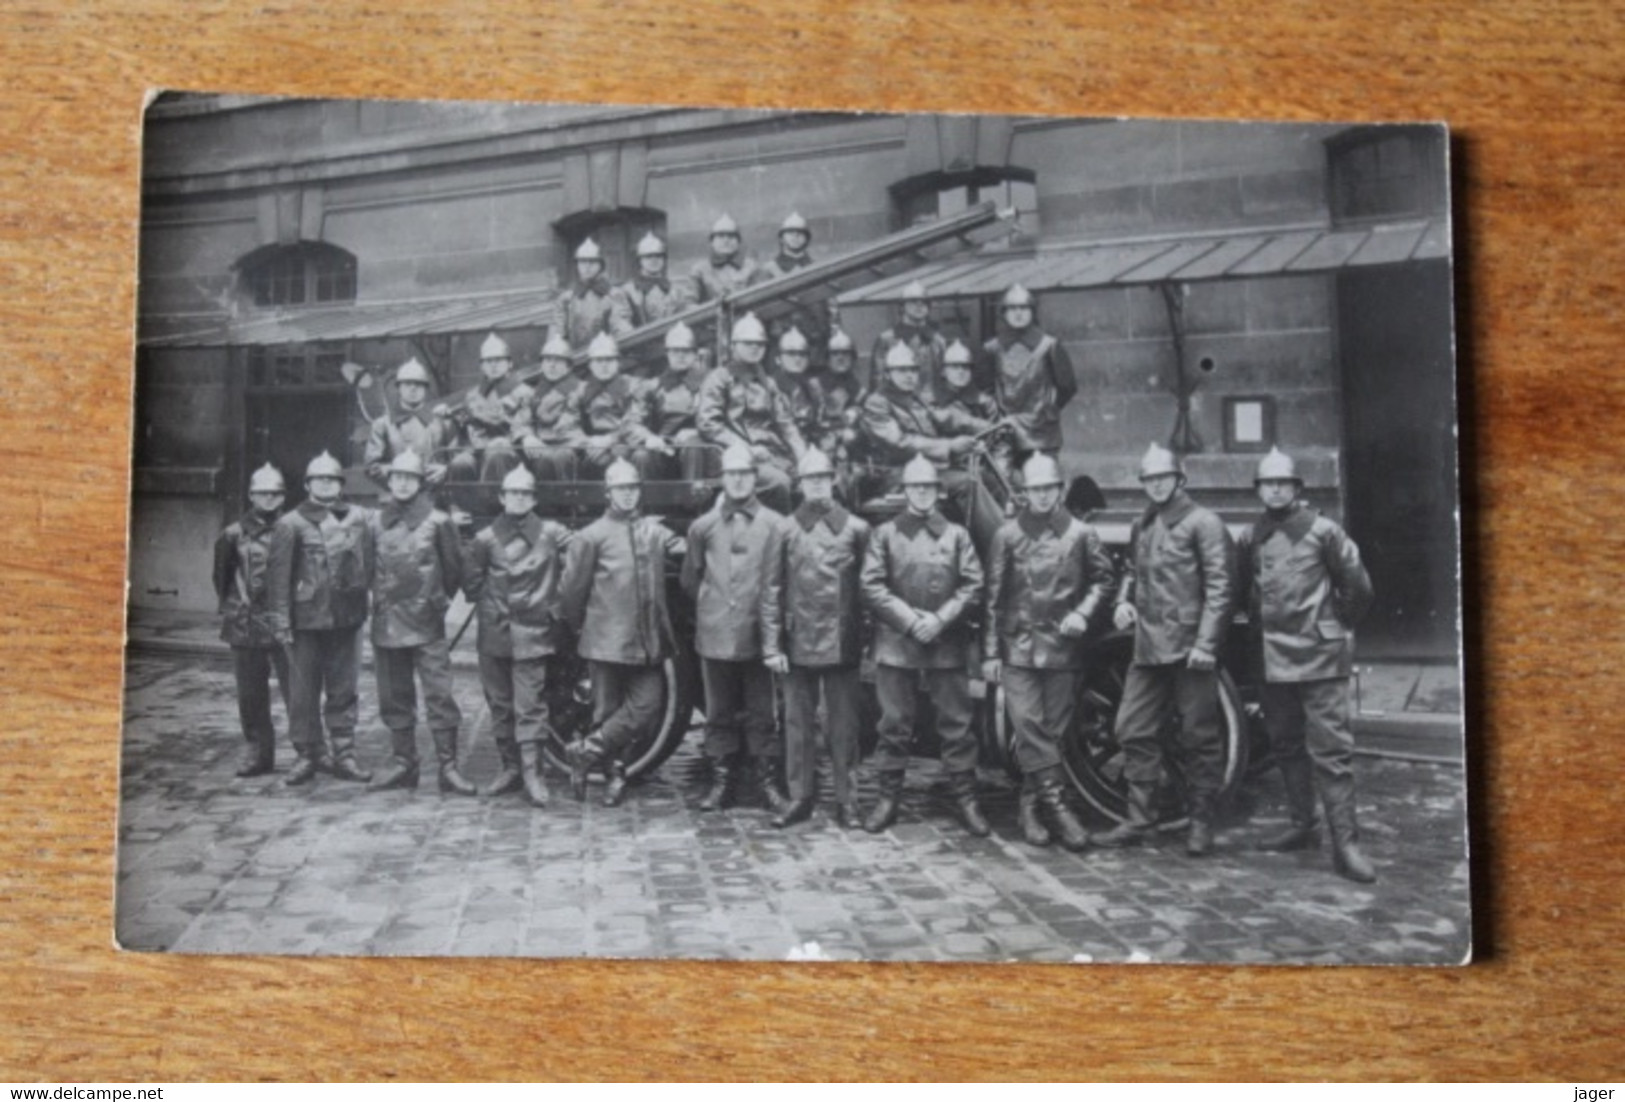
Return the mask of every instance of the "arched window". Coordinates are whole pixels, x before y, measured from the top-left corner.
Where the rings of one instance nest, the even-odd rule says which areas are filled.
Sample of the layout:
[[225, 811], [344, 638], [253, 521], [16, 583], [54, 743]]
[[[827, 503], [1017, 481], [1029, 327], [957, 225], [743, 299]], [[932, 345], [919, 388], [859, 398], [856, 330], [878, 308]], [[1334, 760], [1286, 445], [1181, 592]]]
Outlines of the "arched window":
[[666, 240], [666, 216], [662, 210], [638, 207], [601, 211], [582, 211], [555, 222], [555, 228], [564, 244], [561, 285], [568, 284], [575, 277], [574, 254], [578, 246], [590, 236], [602, 249], [606, 273], [611, 282], [618, 283], [630, 279], [637, 271], [636, 244], [645, 234], [651, 232]]
[[891, 187], [898, 228], [905, 228], [957, 214], [979, 203], [992, 200], [1001, 208], [1015, 208], [1022, 232], [1035, 235], [1038, 231], [1038, 208], [1035, 173], [1024, 168], [979, 166], [967, 170], [948, 172], [933, 172], [909, 178]]
[[1356, 221], [1383, 218], [1428, 216], [1445, 211], [1446, 189], [1442, 144], [1445, 132], [1441, 126], [1384, 126], [1375, 128], [1358, 128], [1338, 135], [1327, 142], [1331, 210], [1334, 221]]
[[242, 288], [257, 307], [299, 306], [353, 301], [356, 297], [356, 257], [344, 249], [319, 241], [302, 241], [293, 244], [264, 246], [246, 255], [236, 264]]

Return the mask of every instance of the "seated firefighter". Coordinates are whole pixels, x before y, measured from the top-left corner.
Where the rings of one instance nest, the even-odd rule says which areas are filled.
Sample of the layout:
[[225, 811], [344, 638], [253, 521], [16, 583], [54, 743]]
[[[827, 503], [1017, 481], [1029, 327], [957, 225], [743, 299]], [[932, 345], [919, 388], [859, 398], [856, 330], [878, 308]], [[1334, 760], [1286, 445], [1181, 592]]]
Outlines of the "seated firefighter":
[[682, 478], [690, 480], [703, 479], [717, 465], [712, 458], [714, 450], [704, 443], [697, 424], [697, 407], [706, 372], [700, 361], [693, 332], [687, 325], [678, 321], [668, 332], [664, 341], [667, 360], [666, 370], [652, 383], [649, 395], [654, 429], [677, 453]]
[[[513, 359], [508, 343], [492, 332], [480, 346], [481, 381], [467, 394], [464, 404], [454, 415], [458, 448], [447, 465], [447, 483], [498, 483], [521, 462], [512, 440], [512, 421], [530, 397], [530, 390], [513, 371]], [[495, 490], [489, 488], [481, 492], [453, 491], [462, 509], [489, 515], [494, 512]]]
[[621, 375], [618, 344], [609, 334], [599, 334], [589, 345], [589, 370], [591, 376], [577, 393], [572, 408], [577, 433], [575, 442], [586, 449], [581, 458], [588, 478], [601, 481], [609, 465], [618, 458], [628, 459], [647, 477], [652, 474], [650, 466], [653, 454], [672, 455], [672, 449], [649, 426], [648, 388], [645, 381]]
[[574, 481], [577, 470], [577, 460], [573, 443], [578, 434], [574, 410], [577, 398], [585, 383], [573, 369], [570, 347], [563, 337], [556, 334], [548, 339], [541, 350], [540, 375], [528, 388], [528, 394], [515, 413], [512, 424], [513, 435], [533, 473], [542, 481]]
[[396, 370], [394, 378], [398, 399], [396, 408], [373, 421], [364, 451], [363, 466], [368, 477], [382, 489], [388, 490], [387, 466], [406, 450], [414, 452], [424, 461], [426, 481], [430, 487], [438, 487], [447, 475], [446, 467], [439, 461], [441, 452], [452, 443], [454, 428], [428, 407], [427, 401], [432, 379], [426, 369], [415, 357], [409, 359]]
[[706, 442], [725, 448], [738, 444], [748, 448], [758, 464], [758, 492], [763, 502], [779, 513], [788, 513], [791, 503], [791, 473], [806, 447], [786, 400], [762, 365], [767, 352], [767, 334], [761, 322], [749, 313], [738, 320], [732, 328], [730, 362], [709, 372], [702, 387], [696, 413], [698, 428]]

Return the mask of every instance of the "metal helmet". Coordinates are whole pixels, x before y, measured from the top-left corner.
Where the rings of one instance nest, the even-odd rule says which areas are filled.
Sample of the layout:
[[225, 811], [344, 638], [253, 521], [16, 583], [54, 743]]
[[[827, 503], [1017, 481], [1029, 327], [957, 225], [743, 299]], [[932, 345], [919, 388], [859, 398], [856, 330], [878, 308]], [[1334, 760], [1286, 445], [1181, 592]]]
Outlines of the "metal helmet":
[[920, 280], [916, 279], [907, 284], [901, 293], [903, 302], [916, 301], [926, 301], [928, 297], [924, 285]]
[[310, 461], [306, 469], [304, 478], [307, 483], [312, 479], [319, 477], [343, 478], [343, 469], [339, 461], [325, 450]]
[[957, 339], [945, 350], [943, 361], [944, 366], [970, 366], [974, 360], [969, 348]]
[[779, 230], [780, 234], [797, 231], [810, 235], [810, 231], [807, 221], [797, 212], [793, 212], [784, 219]]
[[426, 386], [431, 385], [431, 378], [425, 366], [414, 357], [409, 359], [396, 370], [394, 382], [398, 385], [409, 382], [421, 383]]
[[887, 371], [902, 368], [914, 368], [918, 366], [917, 358], [914, 351], [907, 343], [899, 341], [893, 344], [886, 354], [885, 365]]
[[809, 448], [802, 457], [798, 465], [798, 477], [805, 478], [817, 476], [833, 476], [835, 472], [831, 459], [820, 450], [816, 448]]
[[935, 464], [922, 454], [918, 454], [903, 467], [901, 482], [903, 486], [918, 485], [941, 485], [940, 473]]
[[610, 464], [605, 473], [605, 481], [606, 487], [611, 488], [630, 485], [642, 485], [642, 474], [636, 465], [625, 459], [617, 459]]
[[1058, 464], [1054, 458], [1040, 453], [1029, 458], [1022, 469], [1023, 483], [1027, 489], [1043, 487], [1058, 487], [1065, 484]]
[[831, 353], [838, 352], [855, 352], [855, 347], [851, 337], [842, 329], [836, 328], [830, 337], [828, 349]]
[[492, 359], [511, 358], [511, 349], [507, 342], [492, 331], [481, 345], [479, 351], [481, 360]]
[[588, 354], [590, 359], [598, 359], [619, 358], [618, 344], [614, 337], [607, 333], [600, 333], [589, 343]]
[[800, 352], [805, 353], [808, 349], [808, 343], [806, 338], [799, 329], [793, 326], [780, 337], [779, 348], [781, 352]]
[[420, 479], [424, 478], [425, 470], [422, 457], [415, 451], [408, 449], [396, 455], [386, 470], [386, 475], [401, 474], [411, 475]]
[[1281, 451], [1278, 446], [1272, 446], [1270, 452], [1261, 459], [1257, 467], [1254, 482], [1255, 486], [1266, 480], [1290, 480], [1302, 485], [1302, 479], [1298, 476], [1293, 458]]
[[570, 359], [572, 355], [572, 349], [567, 339], [560, 333], [555, 330], [544, 344], [540, 353], [542, 357]]
[[577, 261], [583, 260], [602, 261], [603, 258], [601, 248], [593, 238], [588, 237], [580, 244], [575, 252], [574, 257]]
[[1031, 308], [1033, 304], [1033, 294], [1020, 284], [1012, 284], [1001, 298], [1001, 310], [1013, 306], [1025, 306]]
[[733, 342], [745, 342], [766, 343], [767, 339], [766, 331], [761, 321], [754, 314], [748, 313], [736, 321], [732, 328], [730, 339]]
[[501, 487], [502, 492], [515, 491], [524, 491], [534, 493], [536, 486], [536, 479], [529, 469], [523, 466], [519, 466], [507, 474], [502, 480]]
[[286, 493], [285, 481], [281, 472], [268, 462], [252, 473], [249, 485], [249, 493]]
[[648, 232], [638, 242], [636, 248], [637, 257], [658, 256], [665, 256], [667, 251], [666, 246], [653, 232]]
[[710, 231], [710, 237], [725, 234], [738, 236], [740, 231], [738, 225], [729, 215], [725, 213], [717, 219]]
[[1140, 462], [1138, 476], [1141, 481], [1169, 474], [1179, 475], [1183, 474], [1177, 458], [1170, 450], [1154, 442], [1149, 445]]
[[676, 350], [686, 350], [691, 351], [695, 349], [695, 339], [693, 331], [684, 323], [678, 322], [669, 329], [665, 337], [664, 346], [668, 352]]
[[722, 456], [721, 469], [723, 473], [746, 471], [750, 471], [754, 473], [757, 469], [757, 461], [750, 448], [742, 443], [734, 443], [727, 448]]

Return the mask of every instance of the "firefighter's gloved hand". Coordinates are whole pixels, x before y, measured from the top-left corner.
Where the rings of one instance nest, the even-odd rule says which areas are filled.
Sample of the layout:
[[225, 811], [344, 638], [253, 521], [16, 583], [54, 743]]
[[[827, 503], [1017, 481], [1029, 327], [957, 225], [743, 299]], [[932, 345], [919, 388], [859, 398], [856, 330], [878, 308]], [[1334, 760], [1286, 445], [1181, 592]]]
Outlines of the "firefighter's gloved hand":
[[1124, 603], [1118, 605], [1115, 610], [1113, 620], [1114, 626], [1119, 630], [1126, 630], [1137, 622], [1137, 612], [1132, 604]]
[[973, 436], [959, 436], [952, 439], [949, 446], [950, 454], [954, 456], [961, 456], [973, 450], [977, 444]]
[[982, 667], [984, 680], [990, 684], [999, 683], [1002, 672], [1002, 662], [998, 659], [994, 658], [985, 660]]
[[928, 645], [934, 643], [944, 630], [944, 624], [935, 614], [925, 613], [917, 620], [911, 629], [911, 633], [923, 644]]
[[1079, 638], [1086, 634], [1088, 627], [1088, 619], [1075, 610], [1063, 618], [1059, 626], [1059, 631], [1064, 637], [1073, 638]]
[[1198, 648], [1191, 651], [1187, 660], [1187, 667], [1193, 670], [1208, 671], [1216, 669], [1216, 658], [1212, 653]]
[[764, 665], [772, 672], [779, 675], [786, 675], [789, 671], [789, 665], [788, 658], [783, 655], [777, 655], [764, 659]]

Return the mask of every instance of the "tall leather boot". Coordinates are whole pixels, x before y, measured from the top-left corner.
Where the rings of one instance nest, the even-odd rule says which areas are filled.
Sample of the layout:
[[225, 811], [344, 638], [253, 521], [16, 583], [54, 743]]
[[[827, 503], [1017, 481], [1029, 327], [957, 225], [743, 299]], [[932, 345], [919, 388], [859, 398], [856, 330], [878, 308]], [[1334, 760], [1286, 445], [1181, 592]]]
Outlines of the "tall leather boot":
[[572, 793], [578, 801], [585, 801], [588, 773], [599, 765], [605, 753], [605, 748], [599, 732], [595, 729], [584, 736], [570, 743], [565, 750], [570, 770]]
[[477, 790], [460, 772], [457, 759], [458, 745], [458, 731], [454, 728], [434, 731], [433, 736], [439, 766], [438, 775], [438, 785], [440, 794], [475, 795]]
[[734, 789], [736, 777], [736, 758], [730, 757], [710, 759], [711, 773], [710, 785], [698, 805], [699, 810], [708, 812], [715, 811], [731, 806], [734, 798]]
[[517, 743], [508, 738], [497, 738], [496, 744], [501, 764], [500, 770], [490, 782], [478, 790], [481, 797], [494, 797], [521, 790], [522, 784], [520, 750]]
[[1199, 795], [1193, 794], [1190, 799], [1189, 821], [1185, 849], [1187, 855], [1193, 857], [1202, 857], [1211, 854], [1214, 842], [1212, 821], [1213, 815], [1213, 798], [1206, 794]]
[[614, 808], [620, 806], [624, 799], [627, 780], [624, 764], [620, 760], [611, 759], [605, 765], [606, 786], [602, 801], [604, 808]]
[[899, 810], [905, 774], [903, 770], [889, 770], [879, 774], [879, 795], [876, 803], [863, 823], [864, 829], [870, 833], [879, 833], [889, 828], [896, 821]]
[[350, 729], [336, 729], [331, 732], [331, 759], [330, 772], [337, 779], [359, 783], [367, 783], [371, 778], [371, 773], [363, 770], [355, 757], [354, 731]]
[[780, 761], [775, 758], [759, 758], [754, 761], [756, 787], [763, 806], [776, 816], [784, 814], [790, 807], [791, 802], [779, 785], [778, 778]]
[[541, 744], [537, 742], [526, 742], [517, 744], [517, 749], [521, 762], [520, 777], [527, 802], [537, 808], [544, 808], [548, 805], [549, 794], [543, 772]]
[[957, 817], [968, 833], [977, 838], [984, 838], [990, 835], [991, 829], [980, 808], [977, 797], [977, 779], [974, 770], [951, 774], [950, 781]]
[[296, 762], [284, 779], [283, 783], [285, 787], [297, 787], [309, 784], [314, 780], [318, 772], [317, 755], [314, 747], [296, 747]]
[[1034, 778], [1037, 784], [1039, 802], [1047, 813], [1063, 847], [1072, 852], [1078, 852], [1088, 847], [1091, 838], [1067, 803], [1067, 788], [1061, 767], [1055, 766], [1041, 772]]
[[250, 736], [241, 762], [235, 772], [235, 777], [246, 778], [272, 773], [274, 765], [274, 731], [262, 731]]
[[1346, 879], [1360, 883], [1372, 883], [1377, 879], [1375, 870], [1358, 846], [1358, 829], [1353, 790], [1351, 784], [1347, 791], [1334, 793], [1329, 790], [1323, 793], [1332, 842], [1334, 872]]
[[1039, 812], [1039, 796], [1038, 777], [1033, 774], [1026, 774], [1023, 778], [1018, 805], [1018, 820], [1024, 841], [1028, 844], [1037, 847], [1048, 847], [1053, 841], [1051, 833], [1040, 817]]
[[1152, 804], [1155, 792], [1154, 787], [1130, 784], [1127, 793], [1127, 818], [1107, 833], [1091, 835], [1091, 840], [1095, 845], [1108, 848], [1122, 848], [1142, 845], [1150, 838], [1153, 825]]
[[419, 779], [419, 768], [414, 729], [391, 729], [390, 734], [392, 756], [388, 764], [373, 779], [369, 786], [373, 790], [403, 789], [408, 790], [416, 789]]
[[1319, 833], [1317, 828], [1316, 803], [1311, 764], [1305, 759], [1280, 762], [1290, 820], [1289, 826], [1259, 842], [1257, 848], [1266, 852], [1285, 852], [1314, 849], [1319, 847]]

